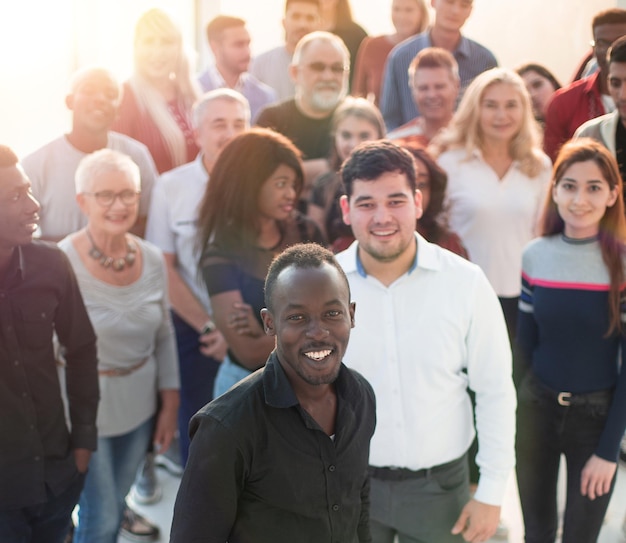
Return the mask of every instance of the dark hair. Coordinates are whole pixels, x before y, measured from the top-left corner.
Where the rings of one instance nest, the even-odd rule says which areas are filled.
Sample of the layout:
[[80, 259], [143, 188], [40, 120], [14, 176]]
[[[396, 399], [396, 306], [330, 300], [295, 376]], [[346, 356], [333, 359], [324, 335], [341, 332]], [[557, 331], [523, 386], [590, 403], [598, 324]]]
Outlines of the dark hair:
[[274, 258], [269, 268], [265, 281], [264, 293], [265, 299], [265, 304], [268, 309], [272, 310], [272, 302], [275, 284], [281, 272], [291, 266], [302, 269], [311, 268], [319, 268], [325, 263], [329, 264], [339, 271], [340, 275], [344, 279], [348, 289], [348, 294], [350, 294], [350, 289], [348, 280], [341, 266], [339, 265], [331, 251], [315, 243], [300, 243], [290, 247]]
[[318, 7], [319, 9], [319, 0], [286, 0], [285, 7], [285, 12], [288, 10], [289, 6], [293, 3], [307, 3], [312, 4]]
[[351, 198], [353, 183], [356, 179], [371, 181], [378, 179], [383, 174], [389, 172], [396, 172], [405, 174], [412, 192], [416, 190], [416, 176], [414, 160], [411, 154], [406, 150], [387, 140], [365, 142], [357, 146], [349, 157], [344, 163], [340, 171], [346, 196]]
[[607, 54], [609, 64], [614, 62], [619, 63], [626, 63], [626, 36], [623, 36], [614, 41]]
[[350, 25], [353, 21], [353, 17], [351, 8], [349, 0], [337, 0], [335, 11], [336, 15], [336, 28], [344, 27]]
[[434, 243], [439, 243], [448, 233], [448, 229], [442, 222], [441, 212], [442, 212], [448, 177], [446, 173], [435, 161], [425, 149], [408, 146], [406, 148], [414, 157], [417, 160], [424, 164], [428, 172], [430, 184], [430, 196], [428, 207], [424, 209], [422, 217], [418, 221], [425, 238]]
[[622, 24], [626, 23], [626, 10], [618, 8], [612, 8], [600, 12], [595, 15], [592, 20], [592, 34], [596, 27], [607, 24]]
[[[610, 278], [609, 305], [609, 327], [607, 335], [621, 331], [620, 299], [621, 287], [624, 281], [624, 272], [622, 260], [626, 247], [626, 220], [624, 216], [623, 185], [618, 166], [614, 157], [603, 145], [589, 138], [581, 138], [570, 141], [563, 145], [555, 161], [553, 172], [553, 186], [556, 187], [567, 170], [574, 164], [582, 162], [591, 161], [597, 165], [611, 189], [618, 188], [618, 196], [614, 205], [606, 209], [599, 225], [599, 241], [604, 262], [607, 267]], [[550, 191], [546, 198], [542, 223], [542, 236], [548, 236], [563, 232], [565, 224], [559, 213]]]
[[554, 74], [544, 66], [539, 64], [533, 63], [527, 63], [520, 66], [515, 70], [518, 75], [522, 76], [528, 72], [534, 72], [543, 77], [549, 80], [555, 91], [562, 87]]
[[230, 28], [245, 26], [245, 21], [238, 17], [223, 15], [218, 15], [209, 22], [206, 27], [206, 33], [208, 41], [218, 41], [222, 39], [224, 31]]
[[285, 165], [295, 170], [298, 196], [302, 188], [304, 178], [300, 153], [290, 140], [281, 134], [268, 129], [254, 128], [237, 136], [225, 146], [214, 165], [199, 211], [198, 227], [200, 247], [203, 251], [209, 241], [214, 245], [245, 251], [254, 246], [258, 233], [257, 219], [258, 215], [258, 198], [262, 186], [280, 165]]
[[0, 167], [5, 168], [15, 166], [19, 161], [17, 156], [12, 149], [5, 145], [0, 145]]

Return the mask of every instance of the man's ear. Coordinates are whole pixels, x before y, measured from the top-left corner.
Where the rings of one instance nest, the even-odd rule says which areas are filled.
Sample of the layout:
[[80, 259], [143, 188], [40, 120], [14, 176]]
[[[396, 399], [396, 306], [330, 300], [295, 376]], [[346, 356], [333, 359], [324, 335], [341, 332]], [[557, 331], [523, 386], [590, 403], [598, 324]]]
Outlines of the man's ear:
[[70, 110], [73, 110], [73, 94], [67, 94], [65, 98], [65, 103], [66, 107]]
[[349, 311], [351, 323], [351, 328], [355, 328], [355, 318], [356, 304], [353, 300], [353, 302], [350, 302]]
[[297, 65], [290, 65], [289, 68], [289, 74], [292, 81], [295, 85], [297, 82], [298, 72], [299, 68]]
[[346, 225], [350, 225], [349, 208], [349, 203], [348, 196], [346, 195], [342, 195], [339, 202], [341, 208], [343, 221]]
[[261, 316], [264, 326], [264, 330], [267, 336], [275, 336], [276, 332], [274, 326], [274, 319], [272, 314], [268, 308], [262, 308], [261, 311]]

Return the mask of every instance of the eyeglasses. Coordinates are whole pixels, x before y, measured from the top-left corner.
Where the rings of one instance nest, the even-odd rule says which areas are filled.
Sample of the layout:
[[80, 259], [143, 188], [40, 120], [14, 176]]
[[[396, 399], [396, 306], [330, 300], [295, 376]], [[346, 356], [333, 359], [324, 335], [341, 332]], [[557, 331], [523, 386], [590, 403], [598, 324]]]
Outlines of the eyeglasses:
[[329, 68], [334, 75], [343, 75], [343, 73], [349, 70], [349, 66], [345, 66], [341, 64], [335, 64], [329, 65], [322, 62], [312, 62], [306, 66], [311, 70], [317, 73], [322, 73]]
[[108, 207], [112, 206], [116, 199], [119, 198], [123, 205], [130, 206], [136, 204], [140, 195], [140, 191], [136, 191], [129, 189], [127, 189], [116, 193], [112, 191], [108, 190], [96, 192], [95, 193], [85, 192], [83, 194], [95, 197], [97, 203], [104, 207]]

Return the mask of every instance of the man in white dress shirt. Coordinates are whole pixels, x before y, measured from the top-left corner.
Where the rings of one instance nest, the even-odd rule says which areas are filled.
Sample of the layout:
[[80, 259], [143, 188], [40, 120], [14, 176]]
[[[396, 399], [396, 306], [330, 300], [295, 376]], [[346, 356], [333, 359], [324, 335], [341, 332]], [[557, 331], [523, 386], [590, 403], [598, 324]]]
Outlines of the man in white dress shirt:
[[[346, 191], [341, 201], [344, 221], [352, 226], [356, 241], [337, 257], [348, 277], [352, 294], [359, 307], [359, 316], [344, 361], [365, 376], [373, 386], [377, 399], [377, 427], [371, 445], [371, 529], [374, 543], [392, 543], [397, 534], [400, 542], [439, 543], [488, 540], [497, 528], [506, 482], [514, 466], [515, 394], [511, 374], [511, 353], [505, 323], [496, 295], [479, 267], [429, 242], [415, 232], [415, 224], [422, 214], [422, 196], [417, 187], [412, 155], [390, 142], [373, 142], [360, 145], [341, 168]], [[474, 418], [467, 388], [476, 392], [476, 428], [478, 433], [480, 478], [475, 495], [470, 499], [467, 452], [474, 437]]]

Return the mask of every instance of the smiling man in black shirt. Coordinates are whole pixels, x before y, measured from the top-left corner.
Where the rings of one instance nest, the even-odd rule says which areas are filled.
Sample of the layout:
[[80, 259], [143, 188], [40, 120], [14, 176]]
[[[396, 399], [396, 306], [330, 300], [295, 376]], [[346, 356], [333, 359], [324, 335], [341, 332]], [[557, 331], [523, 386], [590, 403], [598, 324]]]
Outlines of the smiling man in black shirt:
[[276, 336], [276, 346], [265, 366], [210, 403], [194, 416], [190, 425], [192, 440], [189, 459], [176, 500], [171, 537], [171, 543], [272, 543], [281, 542], [316, 543], [362, 543], [371, 541], [369, 529], [369, 486], [367, 474], [369, 443], [375, 427], [375, 403], [372, 388], [360, 374], [345, 367], [341, 362], [354, 321], [354, 305], [351, 301], [347, 279], [330, 252], [313, 243], [293, 246], [277, 257], [270, 267], [265, 285], [266, 308], [262, 312], [266, 334]]
[[[96, 446], [96, 413], [99, 396], [97, 370], [96, 339], [71, 267], [63, 253], [52, 244], [31, 240], [37, 226], [39, 205], [30, 192], [30, 183], [20, 166], [14, 153], [6, 146], [0, 146], [0, 542], [61, 543], [68, 531], [71, 513], [81, 492], [91, 452]], [[65, 360], [66, 389], [71, 429], [67, 426], [53, 345], [53, 333], [58, 337]]]

